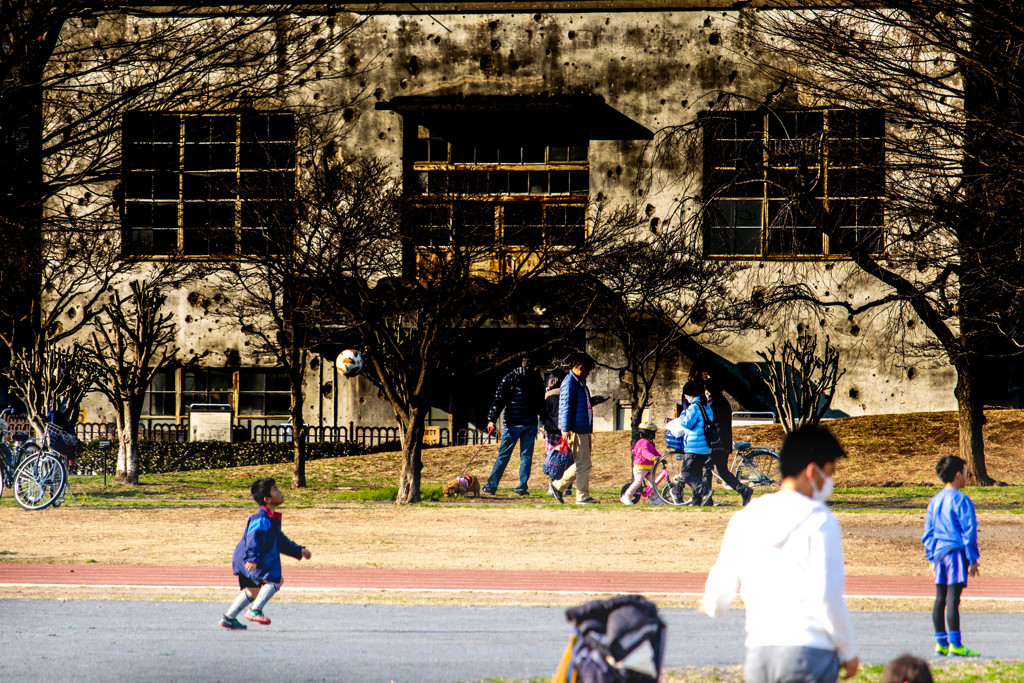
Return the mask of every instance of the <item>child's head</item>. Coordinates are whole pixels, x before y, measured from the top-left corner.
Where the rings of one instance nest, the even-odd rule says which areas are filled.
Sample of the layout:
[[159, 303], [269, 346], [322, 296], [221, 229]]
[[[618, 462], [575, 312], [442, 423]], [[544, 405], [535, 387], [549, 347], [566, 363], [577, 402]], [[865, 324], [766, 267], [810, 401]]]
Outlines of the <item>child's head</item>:
[[705, 387], [700, 381], [691, 380], [686, 382], [683, 387], [682, 393], [684, 397], [691, 401], [696, 398], [704, 395]]
[[252, 485], [250, 490], [253, 500], [261, 505], [265, 504], [267, 499], [272, 497], [272, 489], [276, 485], [276, 481], [272, 478], [262, 478], [255, 481]]
[[948, 484], [953, 482], [958, 473], [964, 472], [966, 464], [964, 460], [957, 456], [951, 455], [946, 455], [939, 460], [936, 466], [936, 473], [942, 482]]
[[640, 437], [652, 441], [655, 437], [657, 430], [657, 426], [652, 420], [648, 419], [640, 424], [638, 427]]
[[920, 658], [907, 654], [894, 659], [886, 665], [882, 677], [882, 683], [932, 683], [933, 679], [928, 664]]

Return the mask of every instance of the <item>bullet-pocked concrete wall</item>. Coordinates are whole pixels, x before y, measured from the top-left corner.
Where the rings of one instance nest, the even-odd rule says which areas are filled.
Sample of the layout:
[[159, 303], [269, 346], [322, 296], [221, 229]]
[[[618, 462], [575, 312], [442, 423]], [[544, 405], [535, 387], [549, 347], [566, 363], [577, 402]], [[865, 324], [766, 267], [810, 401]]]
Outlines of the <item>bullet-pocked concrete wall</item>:
[[[721, 91], [746, 95], [756, 102], [778, 87], [748, 66], [748, 31], [755, 30], [753, 13], [720, 10], [563, 12], [524, 7], [524, 11], [484, 13], [376, 14], [325, 67], [325, 79], [311, 79], [302, 97], [305, 104], [343, 105], [346, 111], [338, 119], [337, 139], [343, 156], [374, 155], [391, 162], [396, 173], [402, 172], [403, 115], [376, 106], [399, 96], [599, 94], [611, 108], [653, 132], [691, 121]], [[835, 414], [856, 415], [872, 413], [953, 409], [953, 373], [945, 362], [908, 362], [894, 352], [894, 340], [884, 334], [896, 312], [882, 310], [851, 320], [839, 314], [811, 319], [797, 312], [770, 331], [736, 335], [711, 351], [724, 366], [749, 376], [758, 351], [807, 330], [831, 337], [846, 370], [832, 403]], [[182, 350], [209, 351], [208, 365], [266, 363], [254, 357], [243, 336], [218, 313], [217, 286], [209, 283], [172, 294], [170, 303], [178, 312]], [[336, 377], [329, 358], [310, 368], [307, 375], [306, 418], [312, 424], [394, 424], [394, 414], [365, 380]], [[880, 285], [843, 262], [751, 262], [735, 286], [745, 288], [766, 280], [801, 278], [816, 289], [856, 301], [878, 293]], [[646, 140], [593, 140], [590, 145], [590, 194], [615, 202], [630, 199]], [[679, 186], [676, 176], [696, 173], [693, 168], [662, 168], [645, 197], [652, 219], [669, 220]], [[616, 400], [626, 399], [617, 373], [599, 367], [590, 380], [595, 393], [612, 394], [613, 400], [595, 410], [596, 429], [614, 428]], [[671, 415], [689, 364], [681, 358], [669, 364], [650, 415], [659, 422]], [[599, 359], [616, 357], [614, 342], [601, 338], [589, 350]], [[363, 70], [356, 78], [333, 80], [328, 77], [343, 68]], [[911, 336], [925, 334], [910, 317]], [[491, 132], [499, 141], [504, 131], [496, 127]]]

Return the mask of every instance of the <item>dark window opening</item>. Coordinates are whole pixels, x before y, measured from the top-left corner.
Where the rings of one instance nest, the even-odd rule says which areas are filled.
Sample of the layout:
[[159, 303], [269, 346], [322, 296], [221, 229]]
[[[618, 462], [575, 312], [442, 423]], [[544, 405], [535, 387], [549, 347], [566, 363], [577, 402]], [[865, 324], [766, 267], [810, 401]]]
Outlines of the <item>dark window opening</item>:
[[289, 113], [199, 114], [171, 114], [135, 113], [124, 116], [123, 125], [125, 207], [124, 212], [124, 251], [145, 256], [184, 254], [190, 256], [230, 255], [251, 253], [281, 241], [269, 240], [265, 233], [273, 216], [287, 210], [287, 204], [294, 198], [296, 177], [296, 135], [294, 117]]
[[454, 243], [476, 246], [501, 245], [515, 247], [536, 247], [544, 243], [567, 245], [583, 243], [586, 229], [586, 204], [589, 193], [589, 142], [584, 139], [512, 139], [444, 136], [417, 125], [418, 132], [406, 168], [406, 189], [409, 194], [422, 199], [422, 203], [411, 212], [407, 232], [414, 243], [421, 246], [436, 246]]
[[844, 255], [861, 248], [877, 254], [884, 250], [882, 198], [885, 182], [884, 113], [873, 110], [830, 110], [717, 112], [703, 116], [704, 143], [705, 251], [711, 255], [752, 256], [815, 256]]

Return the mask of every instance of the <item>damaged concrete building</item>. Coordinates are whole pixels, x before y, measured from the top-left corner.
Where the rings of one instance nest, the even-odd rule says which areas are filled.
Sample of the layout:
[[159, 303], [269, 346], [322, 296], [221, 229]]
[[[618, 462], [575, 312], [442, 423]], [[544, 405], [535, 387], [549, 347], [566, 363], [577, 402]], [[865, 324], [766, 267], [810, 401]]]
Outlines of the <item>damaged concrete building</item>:
[[[679, 0], [540, 1], [405, 3], [347, 7], [345, 11], [366, 20], [332, 62], [362, 67], [359, 79], [310, 81], [296, 108], [327, 102], [345, 102], [336, 137], [340, 156], [360, 154], [385, 158], [401, 176], [407, 193], [428, 193], [432, 171], [458, 169], [479, 176], [490, 194], [510, 201], [494, 218], [495, 231], [554, 223], [566, 232], [587, 230], [587, 202], [599, 196], [615, 201], [632, 199], [644, 154], [663, 131], [695, 121], [719, 93], [737, 93], [755, 105], [732, 115], [717, 137], [706, 138], [704, 166], [685, 173], [714, 172], [713, 151], [722, 145], [777, 136], [777, 120], [791, 127], [845, 127], [858, 144], [884, 156], [884, 114], [820, 108], [769, 116], [755, 107], [781, 88], [745, 59], [758, 21], [746, 2]], [[199, 181], [213, 172], [247, 174], [272, 188], [297, 178], [296, 126], [287, 101], [254, 111], [198, 102], [186, 111], [153, 113], [143, 109], [125, 120], [122, 142], [142, 157], [172, 159], [165, 167], [124, 164], [124, 249], [140, 257], [183, 253], [200, 258], [218, 251], [217, 240], [190, 227], [217, 221], [232, 249], [244, 254], [245, 210], [237, 196], [211, 197]], [[740, 407], [771, 410], [753, 368], [766, 345], [808, 330], [831, 337], [845, 370], [830, 408], [835, 416], [954, 409], [954, 372], [942, 362], [909, 366], [884, 342], [885, 311], [855, 317], [811, 318], [798, 313], [777, 323], [771, 336], [763, 330], [735, 334], [713, 349], [683, 348], [665, 370], [650, 415], [659, 422], [671, 416], [691, 360], [698, 356], [715, 370]], [[167, 370], [151, 386], [144, 419], [182, 422], [191, 403], [232, 404], [238, 423], [281, 424], [288, 416], [288, 383], [282, 371], [254, 353], [220, 310], [222, 302], [216, 282], [197, 282], [167, 294], [179, 327], [179, 347], [204, 356], [200, 368]], [[752, 191], [720, 195], [703, 236], [705, 257], [743, 260], [752, 278], [799, 278], [814, 290], [854, 299], [878, 292], [881, 285], [849, 264], [839, 240], [828, 241], [810, 224], [787, 231], [770, 230], [771, 191], [764, 182]], [[334, 368], [334, 349], [314, 357], [307, 370], [305, 418], [310, 425], [394, 425], [394, 414], [365, 378], [345, 379]], [[507, 368], [500, 368], [437, 396], [426, 424], [453, 429], [481, 426], [496, 383]], [[613, 339], [594, 334], [586, 349], [602, 363], [590, 378], [593, 391], [613, 398], [594, 410], [598, 430], [628, 428], [631, 410], [616, 367], [619, 352]], [[881, 187], [861, 176], [852, 194], [835, 197], [851, 201], [849, 235], [882, 241]], [[677, 182], [656, 177], [644, 198], [652, 231], [675, 215]], [[267, 140], [276, 152], [257, 159], [246, 155], [246, 136]], [[110, 407], [90, 398], [88, 421], [108, 421]], [[153, 190], [155, 174], [161, 174], [171, 191]]]

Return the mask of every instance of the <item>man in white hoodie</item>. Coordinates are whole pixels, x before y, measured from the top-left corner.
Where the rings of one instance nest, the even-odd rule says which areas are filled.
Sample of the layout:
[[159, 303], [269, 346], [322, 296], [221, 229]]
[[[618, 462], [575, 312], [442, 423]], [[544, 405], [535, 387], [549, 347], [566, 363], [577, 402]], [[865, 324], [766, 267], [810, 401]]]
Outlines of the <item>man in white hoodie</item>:
[[835, 683], [842, 667], [845, 679], [854, 677], [859, 666], [850, 618], [843, 595], [845, 577], [839, 525], [825, 503], [832, 490], [836, 460], [845, 454], [836, 439], [825, 429], [812, 426], [795, 430], [786, 437], [780, 453], [782, 481], [779, 492], [759, 498], [733, 516], [725, 533], [717, 562], [708, 575], [701, 610], [712, 617], [725, 614], [738, 589], [746, 608], [747, 653], [744, 670], [747, 683], [780, 683], [784, 682]]

